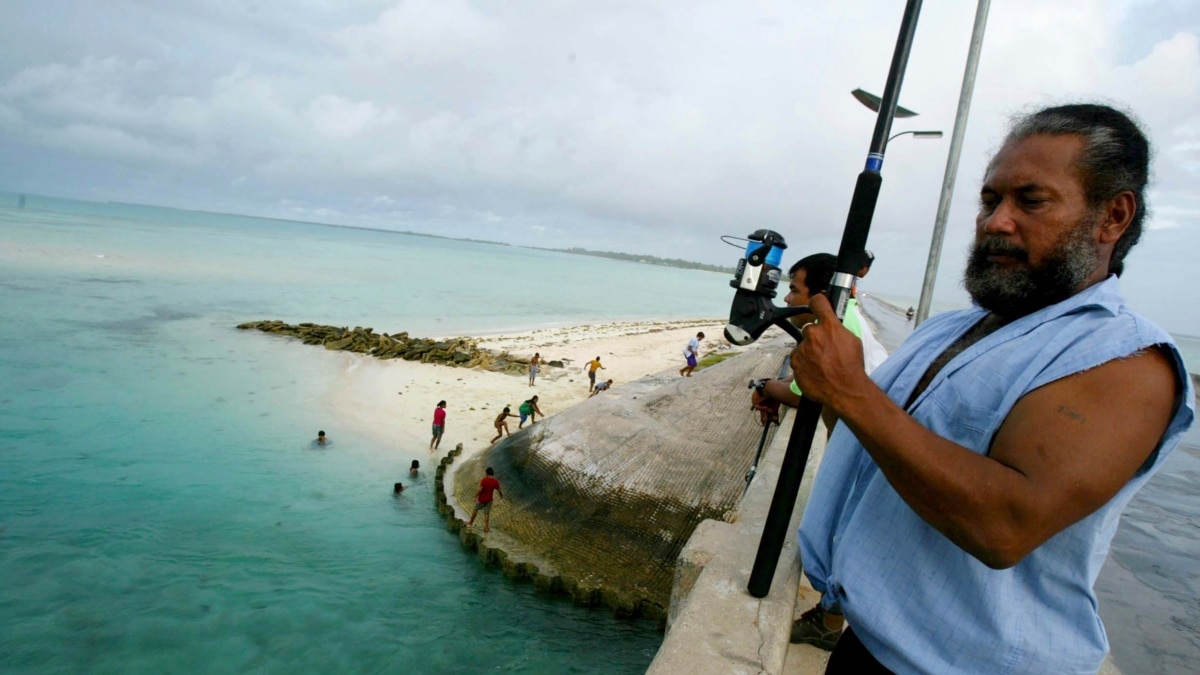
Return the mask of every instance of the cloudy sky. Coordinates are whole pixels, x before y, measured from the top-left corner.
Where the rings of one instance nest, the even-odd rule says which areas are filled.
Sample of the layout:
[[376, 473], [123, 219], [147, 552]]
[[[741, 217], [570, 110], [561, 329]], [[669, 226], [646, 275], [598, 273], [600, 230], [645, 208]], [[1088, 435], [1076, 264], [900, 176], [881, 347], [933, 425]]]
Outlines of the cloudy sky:
[[[153, 204], [507, 241], [518, 244], [619, 250], [733, 265], [738, 253], [718, 240], [768, 226], [785, 234], [795, 255], [837, 248], [856, 174], [862, 165], [875, 117], [848, 94], [858, 86], [881, 94], [904, 3], [900, 0], [512, 2], [449, 0], [25, 0], [7, 4], [0, 21], [0, 190]], [[965, 298], [958, 284], [984, 164], [1012, 114], [1041, 104], [1098, 99], [1123, 105], [1141, 117], [1157, 148], [1151, 231], [1131, 257], [1124, 285], [1135, 304], [1174, 330], [1200, 335], [1194, 288], [1200, 287], [1200, 197], [1193, 187], [1200, 175], [1200, 3], [1190, 0], [993, 1], [938, 286], [939, 301]], [[920, 290], [974, 14], [970, 0], [926, 0], [901, 99], [921, 116], [897, 121], [893, 130], [941, 129], [943, 140], [898, 139], [890, 146], [870, 246], [878, 256], [866, 288], [913, 298]]]

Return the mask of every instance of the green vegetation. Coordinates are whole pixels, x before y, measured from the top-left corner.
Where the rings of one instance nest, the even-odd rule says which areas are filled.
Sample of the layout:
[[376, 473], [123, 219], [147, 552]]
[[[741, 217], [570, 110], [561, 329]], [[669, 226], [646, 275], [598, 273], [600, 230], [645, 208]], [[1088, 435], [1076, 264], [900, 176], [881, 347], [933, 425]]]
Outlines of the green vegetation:
[[725, 352], [715, 353], [711, 353], [705, 356], [698, 362], [697, 369], [698, 370], [714, 365], [728, 359], [736, 356], [742, 352], [726, 351]]

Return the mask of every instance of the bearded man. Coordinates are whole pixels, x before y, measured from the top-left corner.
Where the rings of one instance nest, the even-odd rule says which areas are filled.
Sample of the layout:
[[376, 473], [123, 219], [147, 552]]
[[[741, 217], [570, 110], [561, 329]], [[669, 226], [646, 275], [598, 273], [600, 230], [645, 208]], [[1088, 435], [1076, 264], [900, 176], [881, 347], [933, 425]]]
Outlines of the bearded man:
[[823, 295], [810, 302], [818, 318], [791, 356], [796, 382], [805, 394], [832, 409], [840, 420], [828, 444], [800, 529], [803, 567], [827, 608], [843, 610], [849, 624], [833, 651], [827, 672], [1059, 673], [1096, 672], [1109, 648], [1092, 589], [1124, 507], [1174, 448], [1194, 418], [1193, 393], [1181, 356], [1168, 333], [1125, 307], [1117, 283], [1127, 254], [1142, 232], [1150, 153], [1146, 137], [1129, 117], [1107, 106], [1085, 104], [1047, 108], [1017, 120], [987, 169], [965, 283], [976, 308], [940, 314], [922, 325], [869, 379], [863, 372], [860, 342], [840, 325]]

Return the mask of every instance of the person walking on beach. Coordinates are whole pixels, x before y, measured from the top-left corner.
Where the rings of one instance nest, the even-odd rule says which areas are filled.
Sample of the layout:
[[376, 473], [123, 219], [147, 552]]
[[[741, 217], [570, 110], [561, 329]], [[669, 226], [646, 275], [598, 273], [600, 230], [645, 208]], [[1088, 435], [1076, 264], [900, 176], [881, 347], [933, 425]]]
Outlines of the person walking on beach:
[[813, 620], [823, 611], [842, 610], [852, 624], [836, 640], [826, 672], [1097, 672], [1109, 648], [1093, 585], [1107, 556], [1122, 510], [1171, 455], [1194, 420], [1194, 388], [1172, 336], [1125, 305], [1119, 288], [1127, 254], [1143, 233], [1151, 151], [1148, 139], [1130, 117], [1104, 104], [1073, 104], [1046, 108], [1017, 118], [985, 170], [964, 284], [975, 306], [942, 313], [921, 324], [882, 368], [867, 377], [858, 340], [840, 324], [827, 298], [818, 295], [809, 302], [816, 319], [791, 355], [792, 371], [804, 394], [839, 417], [813, 484], [798, 534], [804, 571], [823, 602], [800, 620]]
[[698, 332], [696, 336], [690, 340], [685, 348], [684, 353], [686, 361], [686, 366], [680, 370], [680, 375], [690, 377], [692, 372], [698, 365], [700, 342], [706, 335], [702, 332]]
[[529, 380], [529, 386], [534, 386], [536, 377], [538, 373], [539, 367], [541, 361], [540, 357], [540, 353], [535, 352], [534, 356], [530, 359]]
[[906, 312], [906, 319], [911, 322], [913, 319], [915, 314], [915, 310], [911, 305]]
[[480, 488], [476, 496], [476, 501], [470, 518], [465, 526], [471, 528], [478, 513], [482, 510], [484, 514], [484, 533], [488, 533], [490, 529], [490, 512], [495, 496], [503, 497], [500, 482], [494, 476], [494, 467], [486, 467], [485, 476], [480, 483]]
[[600, 357], [596, 356], [594, 360], [588, 362], [584, 367], [589, 377], [589, 393], [594, 389], [596, 382], [596, 371], [599, 369], [605, 369], [601, 364]]
[[537, 405], [539, 397], [536, 395], [520, 404], [518, 412], [520, 413], [518, 428], [522, 428], [527, 418], [530, 418], [531, 424], [535, 423], [537, 415], [545, 416]]
[[495, 418], [494, 425], [498, 433], [490, 442], [494, 443], [506, 434], [511, 435], [508, 427], [507, 418], [512, 417], [517, 417], [517, 415], [512, 414], [509, 406], [505, 406], [502, 412]]
[[430, 444], [430, 452], [436, 450], [440, 445], [440, 441], [444, 433], [446, 416], [446, 401], [444, 400], [438, 402], [434, 412], [432, 428], [432, 436]]
[[592, 392], [589, 396], [589, 398], [593, 397], [601, 392], [609, 389], [613, 383], [613, 381], [610, 377], [606, 382], [602, 382], [597, 384]]

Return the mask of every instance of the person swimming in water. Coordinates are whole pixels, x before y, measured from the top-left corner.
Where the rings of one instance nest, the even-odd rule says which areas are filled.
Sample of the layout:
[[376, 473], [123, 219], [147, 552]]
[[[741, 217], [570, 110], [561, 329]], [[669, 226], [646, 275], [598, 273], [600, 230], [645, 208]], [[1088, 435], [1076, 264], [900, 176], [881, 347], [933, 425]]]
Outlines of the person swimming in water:
[[419, 471], [420, 465], [419, 460], [413, 459], [410, 468], [410, 476], [415, 477], [419, 475]]

